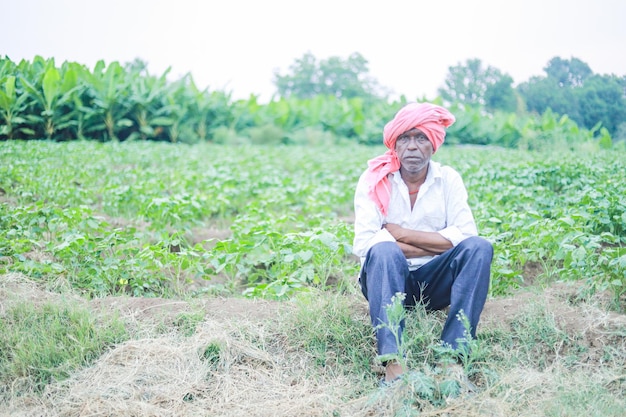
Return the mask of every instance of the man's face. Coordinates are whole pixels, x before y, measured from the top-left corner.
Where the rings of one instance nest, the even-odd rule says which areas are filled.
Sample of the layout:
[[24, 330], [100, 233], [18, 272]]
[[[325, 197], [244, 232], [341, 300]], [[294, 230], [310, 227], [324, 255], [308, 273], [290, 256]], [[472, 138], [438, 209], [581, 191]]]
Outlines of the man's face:
[[403, 169], [410, 173], [417, 173], [427, 166], [433, 153], [433, 148], [432, 144], [424, 133], [416, 127], [399, 135], [396, 141], [395, 149]]

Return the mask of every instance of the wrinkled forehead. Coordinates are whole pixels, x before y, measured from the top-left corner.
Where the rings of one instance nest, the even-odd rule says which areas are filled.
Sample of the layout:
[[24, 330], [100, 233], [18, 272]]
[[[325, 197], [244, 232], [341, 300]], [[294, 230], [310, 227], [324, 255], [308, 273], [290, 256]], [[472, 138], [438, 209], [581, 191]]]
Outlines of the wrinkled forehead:
[[415, 136], [415, 137], [424, 136], [426, 137], [427, 135], [420, 129], [416, 127], [414, 127], [400, 134], [398, 137]]

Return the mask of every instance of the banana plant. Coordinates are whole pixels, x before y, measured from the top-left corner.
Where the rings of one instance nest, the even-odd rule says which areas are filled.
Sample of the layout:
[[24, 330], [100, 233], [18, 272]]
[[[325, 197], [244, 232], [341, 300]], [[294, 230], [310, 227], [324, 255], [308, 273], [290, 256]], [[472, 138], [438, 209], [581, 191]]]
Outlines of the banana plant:
[[226, 126], [230, 124], [234, 118], [232, 100], [232, 95], [230, 92], [214, 91], [207, 95], [205, 95], [205, 98], [199, 108], [199, 115], [207, 125], [207, 129], [209, 132], [221, 126]]
[[[189, 118], [189, 114], [193, 100], [185, 79], [185, 77], [177, 82], [171, 84], [164, 98], [166, 105], [159, 110], [156, 115], [156, 122], [160, 123], [164, 128], [170, 142], [175, 143], [180, 141], [182, 135], [189, 136], [194, 135]], [[186, 141], [191, 141], [193, 138], [185, 138]]]
[[310, 104], [314, 110], [313, 114], [324, 129], [339, 136], [348, 137], [353, 137], [363, 132], [362, 125], [364, 118], [362, 108], [363, 104], [360, 99], [352, 99], [338, 98], [330, 96], [317, 96], [311, 99]]
[[24, 127], [19, 126], [26, 121], [21, 115], [25, 109], [25, 102], [28, 97], [27, 95], [17, 95], [16, 90], [16, 78], [13, 74], [0, 79], [0, 115], [4, 121], [0, 128], [0, 138], [4, 137], [10, 140], [15, 138], [21, 132], [28, 133], [30, 132]]
[[220, 126], [228, 126], [232, 123], [233, 117], [231, 109], [231, 95], [228, 93], [217, 91], [210, 92], [206, 89], [200, 90], [189, 73], [178, 85], [172, 92], [169, 99], [174, 99], [178, 104], [185, 103], [184, 109], [185, 109], [183, 118], [181, 122], [188, 134], [197, 140], [202, 141], [208, 140], [212, 130]]
[[31, 121], [43, 127], [43, 133], [47, 139], [57, 139], [62, 136], [62, 131], [66, 131], [75, 124], [75, 108], [73, 104], [73, 96], [79, 89], [77, 73], [73, 67], [66, 67], [62, 76], [60, 71], [55, 67], [54, 59], [49, 59], [37, 77], [32, 81], [25, 77], [20, 76], [20, 82], [29, 96], [26, 100], [30, 100], [29, 107], [34, 110], [30, 117]]
[[194, 138], [200, 141], [207, 141], [209, 132], [207, 116], [210, 108], [210, 104], [209, 95], [206, 90], [200, 90], [195, 83], [192, 76], [188, 75], [186, 78], [188, 82], [186, 88], [180, 87], [185, 93], [185, 98], [187, 103], [185, 116], [183, 122], [189, 129]]
[[118, 134], [122, 129], [132, 127], [133, 123], [130, 118], [128, 94], [130, 83], [122, 66], [116, 60], [107, 66], [102, 59], [95, 66], [93, 73], [87, 75], [90, 94], [92, 98], [90, 103], [93, 107], [94, 123], [86, 126], [86, 132], [102, 140], [118, 140]]
[[159, 136], [164, 136], [165, 127], [173, 125], [172, 119], [167, 117], [167, 111], [164, 107], [170, 90], [166, 78], [170, 70], [169, 67], [159, 78], [141, 73], [137, 71], [132, 71], [127, 75], [132, 80], [129, 84], [130, 92], [128, 99], [131, 109], [131, 116], [137, 124], [138, 131], [131, 133], [130, 139], [137, 135], [143, 140], [152, 139], [158, 139]]

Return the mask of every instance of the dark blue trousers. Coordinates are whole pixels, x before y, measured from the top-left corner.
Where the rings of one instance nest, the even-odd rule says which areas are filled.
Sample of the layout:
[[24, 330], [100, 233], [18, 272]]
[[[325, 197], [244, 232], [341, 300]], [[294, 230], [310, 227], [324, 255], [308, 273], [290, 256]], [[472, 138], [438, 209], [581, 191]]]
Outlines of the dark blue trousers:
[[[491, 262], [493, 255], [493, 248], [490, 242], [480, 237], [470, 237], [435, 258], [415, 271], [409, 271], [406, 259], [396, 242], [382, 242], [375, 245], [368, 251], [359, 279], [362, 291], [368, 301], [371, 321], [374, 327], [387, 322], [386, 306], [391, 304], [391, 299], [397, 292], [406, 294], [404, 304], [407, 308], [421, 302], [430, 310], [439, 310], [451, 306], [441, 336], [441, 340], [455, 349], [466, 339], [464, 325], [456, 316], [462, 311], [469, 320], [471, 337], [476, 338], [476, 330], [489, 288]], [[398, 353], [395, 338], [388, 328], [383, 327], [376, 330], [377, 345], [379, 355], [393, 354]], [[401, 333], [405, 323], [401, 323]]]

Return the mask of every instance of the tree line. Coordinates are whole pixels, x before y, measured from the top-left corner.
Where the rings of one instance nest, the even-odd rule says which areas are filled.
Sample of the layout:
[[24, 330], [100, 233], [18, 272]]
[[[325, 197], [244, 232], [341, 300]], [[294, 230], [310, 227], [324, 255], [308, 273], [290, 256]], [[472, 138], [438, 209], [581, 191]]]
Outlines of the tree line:
[[[533, 77], [515, 87], [513, 78], [496, 68], [486, 65], [479, 59], [469, 59], [464, 63], [449, 67], [442, 87], [437, 90], [440, 96], [448, 105], [459, 104], [482, 109], [490, 113], [503, 112], [520, 114], [526, 112], [542, 114], [549, 110], [561, 116], [566, 115], [582, 127], [592, 129], [599, 123], [615, 138], [626, 139], [626, 76], [594, 74], [589, 65], [577, 58], [565, 59], [554, 56], [543, 69], [546, 75]], [[312, 54], [308, 53], [297, 59], [286, 74], [274, 73], [274, 81], [279, 95], [305, 98], [320, 94], [327, 94], [339, 97], [363, 97], [378, 99], [387, 99], [390, 92], [370, 76], [366, 59], [356, 52], [344, 60], [335, 56], [318, 62]]]
[[541, 114], [549, 110], [561, 115], [566, 115], [583, 127], [590, 129], [599, 123], [608, 130], [612, 136], [626, 139], [626, 76], [594, 74], [588, 64], [576, 58], [566, 59], [554, 56], [543, 69], [546, 75], [535, 76], [513, 88], [513, 78], [492, 67], [485, 67], [479, 59], [468, 60], [465, 66], [451, 67], [444, 87], [438, 91], [447, 100], [457, 100], [466, 104], [483, 106], [490, 111], [527, 111]]
[[[320, 60], [308, 53], [293, 63], [286, 74], [274, 73], [276, 95], [267, 103], [260, 103], [255, 95], [243, 100], [234, 100], [230, 92], [199, 89], [190, 74], [173, 81], [168, 80], [169, 69], [160, 75], [149, 74], [146, 62], [136, 60], [127, 64], [98, 62], [92, 70], [74, 61], [57, 65], [54, 59], [37, 56], [31, 61], [12, 62], [8, 57], [0, 58], [0, 140], [20, 140], [43, 139], [61, 141], [84, 139], [103, 141], [148, 140], [193, 143], [203, 141], [222, 143], [303, 144], [327, 144], [354, 142], [365, 144], [380, 144], [382, 127], [408, 98], [390, 99], [390, 92], [369, 74], [368, 61], [356, 52], [345, 59], [338, 57]], [[549, 63], [546, 77], [537, 77], [513, 88], [511, 77], [476, 60], [451, 68], [438, 97], [432, 101], [453, 106], [457, 121], [449, 131], [449, 142], [535, 148], [543, 142], [560, 139], [570, 142], [599, 140], [607, 146], [624, 131], [624, 78], [594, 75], [578, 60], [565, 61], [555, 58]]]

